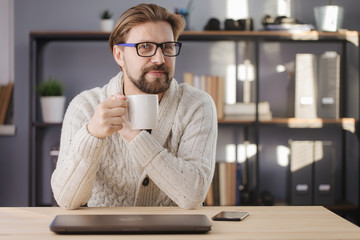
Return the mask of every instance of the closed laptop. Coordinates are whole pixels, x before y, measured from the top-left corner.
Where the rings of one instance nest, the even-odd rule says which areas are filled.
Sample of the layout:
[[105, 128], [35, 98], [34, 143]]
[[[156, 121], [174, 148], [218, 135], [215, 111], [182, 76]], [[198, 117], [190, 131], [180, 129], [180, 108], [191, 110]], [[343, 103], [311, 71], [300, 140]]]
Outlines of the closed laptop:
[[140, 215], [136, 214], [96, 215], [57, 215], [52, 222], [50, 226], [50, 230], [56, 233], [61, 234], [119, 234], [123, 233], [126, 234], [135, 233], [139, 234], [150, 233], [205, 233], [211, 230], [211, 224], [206, 215], [198, 214], [148, 214], [144, 214]]

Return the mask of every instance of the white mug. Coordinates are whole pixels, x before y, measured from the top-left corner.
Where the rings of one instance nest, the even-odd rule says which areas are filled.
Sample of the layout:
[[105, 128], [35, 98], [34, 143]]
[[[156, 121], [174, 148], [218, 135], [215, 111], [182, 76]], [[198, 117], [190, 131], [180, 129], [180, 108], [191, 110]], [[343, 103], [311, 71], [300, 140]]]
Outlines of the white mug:
[[127, 96], [128, 106], [128, 118], [131, 129], [135, 129], [139, 130], [146, 129], [153, 129], [157, 126], [158, 110], [158, 95], [154, 94], [149, 95], [131, 95]]

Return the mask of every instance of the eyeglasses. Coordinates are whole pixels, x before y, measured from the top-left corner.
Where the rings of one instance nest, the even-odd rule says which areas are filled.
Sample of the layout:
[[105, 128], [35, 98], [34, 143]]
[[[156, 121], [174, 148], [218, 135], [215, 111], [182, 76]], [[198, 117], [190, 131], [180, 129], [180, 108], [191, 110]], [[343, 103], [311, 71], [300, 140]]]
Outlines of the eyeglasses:
[[143, 57], [151, 57], [155, 55], [159, 46], [161, 49], [163, 54], [168, 57], [174, 57], [179, 55], [181, 47], [182, 47], [182, 43], [178, 42], [169, 41], [167, 42], [159, 43], [149, 42], [129, 43], [116, 44], [119, 46], [131, 47], [135, 47], [137, 52], [138, 56]]

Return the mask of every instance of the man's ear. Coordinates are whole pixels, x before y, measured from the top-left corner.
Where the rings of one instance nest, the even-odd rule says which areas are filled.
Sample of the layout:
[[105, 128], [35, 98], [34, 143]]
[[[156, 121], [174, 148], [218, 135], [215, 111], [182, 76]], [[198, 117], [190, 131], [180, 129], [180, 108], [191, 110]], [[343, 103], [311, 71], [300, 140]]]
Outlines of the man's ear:
[[124, 64], [123, 59], [123, 54], [124, 54], [120, 47], [116, 45], [113, 48], [113, 56], [115, 60], [120, 67], [123, 67]]

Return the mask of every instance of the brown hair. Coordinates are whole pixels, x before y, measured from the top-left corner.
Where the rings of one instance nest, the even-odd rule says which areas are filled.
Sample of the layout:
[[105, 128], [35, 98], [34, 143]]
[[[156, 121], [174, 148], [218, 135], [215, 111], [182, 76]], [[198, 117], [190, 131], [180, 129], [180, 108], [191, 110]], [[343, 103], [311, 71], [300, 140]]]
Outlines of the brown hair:
[[184, 29], [185, 25], [184, 19], [180, 16], [174, 13], [170, 12], [164, 8], [154, 4], [140, 4], [129, 9], [122, 14], [117, 21], [115, 26], [110, 36], [109, 41], [109, 46], [111, 50], [113, 50], [113, 46], [120, 43], [124, 43], [127, 35], [131, 28], [141, 23], [149, 22], [149, 21], [153, 22], [166, 21], [171, 25], [175, 42], [181, 33]]

